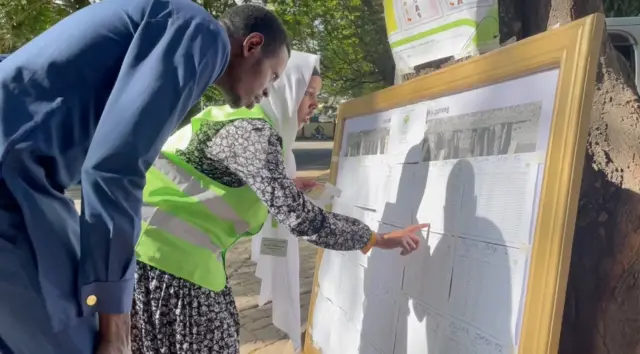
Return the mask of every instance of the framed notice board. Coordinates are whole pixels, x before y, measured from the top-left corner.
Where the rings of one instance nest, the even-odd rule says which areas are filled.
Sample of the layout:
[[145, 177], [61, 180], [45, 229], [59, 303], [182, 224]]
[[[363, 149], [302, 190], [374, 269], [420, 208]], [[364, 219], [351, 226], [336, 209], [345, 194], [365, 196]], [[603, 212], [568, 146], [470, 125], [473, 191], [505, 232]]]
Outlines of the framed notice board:
[[331, 182], [343, 190], [332, 210], [359, 218], [381, 233], [419, 222], [432, 223], [418, 250], [405, 258], [397, 252], [374, 249], [367, 257], [358, 252], [318, 251], [304, 353], [342, 354], [361, 353], [382, 354], [557, 353], [581, 177], [604, 19], [599, 13], [465, 62], [340, 105], [331, 169]]

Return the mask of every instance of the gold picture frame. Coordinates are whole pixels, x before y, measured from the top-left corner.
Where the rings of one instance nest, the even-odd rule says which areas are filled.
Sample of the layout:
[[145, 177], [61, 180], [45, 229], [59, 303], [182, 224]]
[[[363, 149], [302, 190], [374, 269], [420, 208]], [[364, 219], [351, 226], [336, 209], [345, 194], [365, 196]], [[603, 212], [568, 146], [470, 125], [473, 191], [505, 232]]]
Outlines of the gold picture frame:
[[[422, 77], [346, 102], [340, 106], [331, 163], [330, 182], [335, 185], [345, 120], [392, 109], [514, 79], [550, 69], [559, 69], [559, 73], [539, 204], [527, 284], [519, 349], [519, 354], [557, 353], [559, 341], [581, 179], [595, 86], [595, 77], [604, 26], [604, 15], [595, 14], [563, 26]], [[314, 309], [318, 291], [318, 272], [324, 251], [318, 250], [304, 348], [304, 354], [321, 354], [313, 344], [312, 331]]]

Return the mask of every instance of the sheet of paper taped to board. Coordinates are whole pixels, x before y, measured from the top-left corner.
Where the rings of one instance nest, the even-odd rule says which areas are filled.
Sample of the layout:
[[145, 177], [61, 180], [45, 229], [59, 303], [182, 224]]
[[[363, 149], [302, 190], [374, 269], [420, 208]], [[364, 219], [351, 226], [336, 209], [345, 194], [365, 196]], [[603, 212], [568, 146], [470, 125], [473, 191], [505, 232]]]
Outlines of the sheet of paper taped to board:
[[334, 200], [333, 210], [364, 220], [377, 231], [386, 232], [420, 222], [431, 222], [430, 234], [423, 234], [420, 248], [408, 257], [401, 257], [398, 252], [375, 249], [370, 253], [325, 251], [318, 278], [319, 289], [314, 310], [312, 333], [314, 344], [325, 353], [355, 354], [368, 353], [391, 354], [429, 353], [465, 354], [470, 353], [511, 353], [517, 351], [523, 305], [522, 300], [525, 296], [535, 218], [546, 151], [558, 71], [551, 70], [498, 84], [367, 116], [351, 118], [345, 122], [336, 183], [342, 194]]

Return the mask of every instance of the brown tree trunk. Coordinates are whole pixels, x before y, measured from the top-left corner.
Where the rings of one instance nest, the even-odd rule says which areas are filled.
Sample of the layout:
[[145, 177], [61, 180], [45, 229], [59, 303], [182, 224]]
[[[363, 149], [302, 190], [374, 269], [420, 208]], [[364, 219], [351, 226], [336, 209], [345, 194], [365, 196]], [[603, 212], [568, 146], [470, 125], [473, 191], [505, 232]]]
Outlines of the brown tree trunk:
[[[594, 109], [588, 143], [568, 285], [561, 337], [560, 353], [600, 353], [617, 354], [640, 353], [640, 264], [638, 260], [640, 239], [640, 100], [627, 65], [621, 59], [605, 35], [602, 45], [594, 102]], [[500, 0], [501, 12], [501, 35], [523, 38], [602, 10], [602, 0]]]

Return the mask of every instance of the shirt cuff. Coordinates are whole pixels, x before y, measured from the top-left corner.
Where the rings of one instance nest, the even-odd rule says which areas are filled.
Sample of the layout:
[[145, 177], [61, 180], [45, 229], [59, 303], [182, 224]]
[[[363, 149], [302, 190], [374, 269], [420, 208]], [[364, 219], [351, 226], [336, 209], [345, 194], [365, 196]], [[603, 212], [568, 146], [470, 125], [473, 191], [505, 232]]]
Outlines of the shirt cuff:
[[367, 243], [362, 249], [361, 247], [361, 252], [366, 255], [374, 246], [376, 244], [377, 236], [375, 232], [371, 232], [371, 235], [368, 242]]
[[97, 313], [119, 314], [131, 312], [134, 287], [134, 278], [128, 279], [124, 279], [118, 282], [97, 282], [82, 286], [80, 292], [80, 299], [83, 316], [88, 316]]

